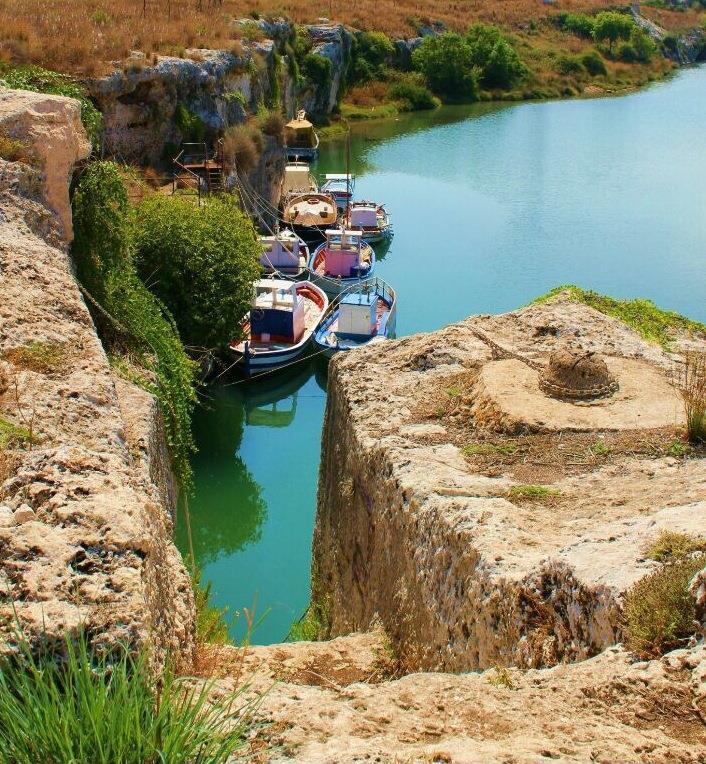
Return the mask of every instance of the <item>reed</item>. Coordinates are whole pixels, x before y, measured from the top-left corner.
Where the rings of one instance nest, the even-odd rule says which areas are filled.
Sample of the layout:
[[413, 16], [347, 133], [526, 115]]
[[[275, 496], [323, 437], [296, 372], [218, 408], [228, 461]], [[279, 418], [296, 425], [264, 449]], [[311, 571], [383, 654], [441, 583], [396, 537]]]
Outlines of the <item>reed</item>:
[[678, 389], [683, 403], [688, 437], [691, 443], [706, 443], [706, 351], [690, 351], [685, 354], [683, 363], [676, 373]]

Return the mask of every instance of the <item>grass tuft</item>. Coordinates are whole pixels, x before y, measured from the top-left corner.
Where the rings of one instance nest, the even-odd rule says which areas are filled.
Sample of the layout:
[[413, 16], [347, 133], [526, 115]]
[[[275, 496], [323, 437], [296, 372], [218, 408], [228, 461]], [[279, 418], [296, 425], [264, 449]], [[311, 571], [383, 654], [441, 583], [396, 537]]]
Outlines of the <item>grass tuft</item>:
[[37, 442], [37, 440], [27, 428], [15, 424], [7, 419], [0, 417], [0, 449], [6, 449], [23, 447]]
[[653, 657], [684, 645], [695, 632], [697, 616], [695, 601], [689, 591], [689, 582], [706, 564], [706, 553], [690, 557], [683, 557], [640, 579], [625, 595], [623, 614], [626, 648], [644, 657]]
[[538, 502], [548, 502], [560, 496], [560, 490], [548, 486], [538, 485], [517, 485], [511, 487], [507, 493], [510, 500], [516, 500]]
[[656, 539], [649, 544], [644, 553], [646, 558], [665, 563], [677, 561], [691, 556], [696, 553], [706, 552], [706, 539], [687, 534], [667, 530], [663, 530]]
[[462, 453], [467, 456], [482, 455], [512, 455], [517, 452], [518, 448], [517, 444], [507, 443], [500, 444], [482, 443], [474, 443], [462, 447]]
[[509, 689], [515, 689], [515, 685], [512, 680], [511, 674], [506, 667], [498, 666], [493, 667], [493, 674], [487, 677], [490, 684], [496, 687], [505, 687]]
[[47, 375], [60, 373], [66, 371], [68, 359], [68, 347], [66, 343], [32, 341], [22, 346], [10, 350], [5, 353], [5, 359], [20, 368]]
[[706, 443], [706, 352], [700, 351], [693, 351], [685, 354], [683, 366], [677, 374], [676, 384], [683, 402], [688, 438], [691, 443]]

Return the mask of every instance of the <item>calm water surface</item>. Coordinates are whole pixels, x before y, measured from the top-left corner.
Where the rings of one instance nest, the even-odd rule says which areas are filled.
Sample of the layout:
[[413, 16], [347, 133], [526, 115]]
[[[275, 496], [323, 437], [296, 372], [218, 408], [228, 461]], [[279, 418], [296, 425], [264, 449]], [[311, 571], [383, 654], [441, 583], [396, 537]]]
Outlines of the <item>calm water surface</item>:
[[[398, 121], [356, 126], [352, 139], [352, 168], [358, 177], [356, 197], [384, 201], [393, 217], [396, 232], [391, 248], [379, 259], [378, 273], [396, 287], [399, 296], [398, 335], [434, 329], [472, 314], [512, 310], [561, 283], [574, 283], [619, 297], [647, 297], [662, 305], [706, 322], [706, 68], [687, 70], [670, 81], [624, 98], [496, 106], [448, 107], [429, 114], [408, 115]], [[308, 603], [310, 554], [322, 418], [325, 402], [325, 367], [315, 358], [267, 382], [212, 390], [208, 409], [198, 412], [194, 426], [200, 451], [194, 461], [197, 491], [191, 509], [195, 551], [206, 580], [212, 581], [215, 603], [235, 610], [253, 606], [264, 618], [254, 634], [256, 644], [281, 641]], [[345, 171], [345, 146], [338, 143], [323, 145], [317, 172]], [[242, 637], [242, 620], [233, 627], [233, 637]], [[183, 528], [178, 529], [179, 544], [185, 549]]]

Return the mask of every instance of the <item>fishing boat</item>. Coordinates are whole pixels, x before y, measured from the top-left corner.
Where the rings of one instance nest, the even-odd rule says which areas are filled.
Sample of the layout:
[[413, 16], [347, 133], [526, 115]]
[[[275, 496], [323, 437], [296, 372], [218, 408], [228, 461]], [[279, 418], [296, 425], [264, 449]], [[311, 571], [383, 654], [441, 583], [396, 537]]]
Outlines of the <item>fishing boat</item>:
[[384, 206], [374, 202], [364, 201], [356, 201], [349, 205], [344, 219], [346, 226], [354, 229], [358, 229], [362, 231], [364, 242], [378, 242], [390, 239], [393, 234], [391, 219]]
[[311, 122], [306, 119], [306, 114], [304, 110], [298, 110], [296, 118], [285, 124], [285, 149], [288, 158], [295, 158], [314, 159], [318, 156], [319, 142], [319, 138], [315, 131]]
[[295, 233], [307, 242], [320, 241], [324, 236], [324, 232], [337, 222], [338, 214], [336, 203], [330, 195], [322, 193], [291, 194], [285, 201], [282, 214], [283, 220]]
[[375, 266], [375, 254], [373, 248], [363, 240], [361, 231], [342, 228], [326, 230], [326, 240], [312, 254], [309, 263], [310, 278], [330, 295], [337, 295], [349, 287], [358, 284], [371, 276]]
[[333, 300], [314, 336], [315, 343], [328, 358], [337, 352], [359, 347], [394, 337], [396, 318], [396, 294], [393, 288], [381, 279], [373, 278], [352, 287]]
[[352, 198], [353, 192], [355, 185], [355, 176], [348, 174], [325, 174], [324, 181], [320, 188], [322, 192], [330, 194], [336, 202], [337, 206], [340, 210], [345, 210]]
[[310, 257], [309, 249], [306, 243], [291, 230], [286, 229], [271, 236], [260, 236], [259, 238], [262, 249], [260, 257], [260, 264], [264, 274], [282, 274], [297, 279], [303, 276], [307, 271], [308, 261]]
[[279, 279], [262, 279], [254, 282], [251, 308], [241, 324], [240, 338], [230, 343], [230, 349], [236, 354], [237, 362], [248, 377], [291, 363], [304, 353], [328, 306], [328, 298], [322, 289], [310, 281], [295, 282]]
[[317, 183], [311, 172], [308, 164], [304, 162], [293, 161], [286, 164], [280, 188], [280, 199], [284, 202], [293, 195], [297, 195], [309, 193], [316, 193], [320, 190]]

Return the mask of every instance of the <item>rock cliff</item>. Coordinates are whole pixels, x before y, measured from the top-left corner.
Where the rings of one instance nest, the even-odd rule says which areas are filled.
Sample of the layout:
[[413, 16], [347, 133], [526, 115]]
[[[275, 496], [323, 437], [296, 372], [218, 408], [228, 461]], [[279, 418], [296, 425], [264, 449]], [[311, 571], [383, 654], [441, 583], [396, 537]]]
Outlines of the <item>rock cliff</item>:
[[[669, 455], [683, 413], [666, 376], [674, 361], [619, 321], [562, 298], [502, 316], [475, 318], [428, 335], [415, 336], [336, 359], [330, 369], [314, 547], [313, 577], [314, 597], [328, 617], [332, 636], [365, 629], [379, 618], [406, 668], [462, 671], [499, 665], [533, 667], [586, 659], [622, 640], [621, 605], [623, 592], [657, 564], [644, 558], [644, 548], [663, 528], [706, 536], [706, 461]], [[538, 379], [551, 351], [569, 339], [605, 356], [621, 387], [612, 397], [584, 403], [556, 400], [541, 393]]]
[[157, 665], [169, 651], [189, 663], [193, 646], [193, 603], [189, 578], [170, 536], [175, 495], [160, 417], [151, 397], [114, 377], [72, 273], [64, 239], [70, 223], [68, 181], [73, 163], [87, 154], [87, 141], [78, 121], [78, 104], [67, 99], [5, 90], [0, 95], [0, 119], [13, 133], [25, 135], [40, 158], [48, 146], [47, 161], [36, 166], [0, 160], [0, 477], [0, 623], [6, 638], [13, 632], [16, 617], [30, 639], [58, 640], [65, 632], [83, 627], [95, 644], [109, 646], [119, 640], [148, 645]]

